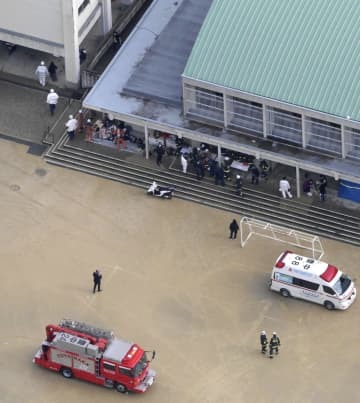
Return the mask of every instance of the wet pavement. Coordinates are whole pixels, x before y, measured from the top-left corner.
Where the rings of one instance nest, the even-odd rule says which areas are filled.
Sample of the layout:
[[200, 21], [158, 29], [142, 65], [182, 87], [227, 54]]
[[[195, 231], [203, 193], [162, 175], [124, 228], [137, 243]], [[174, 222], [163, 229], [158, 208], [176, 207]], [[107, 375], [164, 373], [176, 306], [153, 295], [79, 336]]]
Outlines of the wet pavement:
[[[1, 220], [2, 226], [0, 248], [3, 271], [0, 298], [0, 320], [2, 324], [0, 343], [0, 379], [1, 401], [5, 403], [116, 402], [124, 400], [171, 403], [306, 402], [356, 402], [359, 395], [357, 381], [359, 356], [358, 343], [360, 305], [358, 301], [346, 312], [329, 312], [320, 306], [292, 299], [287, 300], [268, 290], [267, 283], [273, 262], [287, 245], [253, 237], [243, 250], [237, 241], [228, 240], [228, 226], [233, 214], [176, 199], [169, 201], [147, 197], [142, 190], [47, 164], [37, 157], [28, 153], [26, 146], [2, 139], [0, 151], [1, 170], [0, 177]], [[157, 356], [152, 365], [158, 374], [156, 381], [146, 395], [122, 396], [117, 392], [74, 379], [68, 381], [58, 374], [33, 366], [32, 358], [45, 336], [44, 327], [65, 317], [72, 318], [113, 330], [118, 336], [137, 342], [145, 348], [157, 350]], [[322, 239], [325, 250], [324, 260], [344, 268], [351, 277], [358, 278], [359, 248]], [[282, 343], [280, 354], [272, 361], [260, 353], [259, 334], [262, 329], [278, 332]], [[92, 273], [97, 267], [103, 271], [103, 293], [92, 295]]]

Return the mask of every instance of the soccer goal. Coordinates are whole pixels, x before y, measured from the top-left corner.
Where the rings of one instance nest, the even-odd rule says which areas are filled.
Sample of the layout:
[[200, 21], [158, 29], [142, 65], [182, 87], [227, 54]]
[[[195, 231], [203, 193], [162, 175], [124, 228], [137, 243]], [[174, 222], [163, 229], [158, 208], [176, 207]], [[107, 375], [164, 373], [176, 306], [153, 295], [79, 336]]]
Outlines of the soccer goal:
[[324, 252], [321, 242], [318, 236], [317, 236], [271, 223], [256, 219], [247, 217], [243, 217], [240, 222], [240, 230], [241, 246], [244, 247], [253, 234], [255, 235], [271, 239], [296, 246], [300, 248], [306, 249], [312, 252], [312, 257], [315, 259], [319, 259], [323, 256]]

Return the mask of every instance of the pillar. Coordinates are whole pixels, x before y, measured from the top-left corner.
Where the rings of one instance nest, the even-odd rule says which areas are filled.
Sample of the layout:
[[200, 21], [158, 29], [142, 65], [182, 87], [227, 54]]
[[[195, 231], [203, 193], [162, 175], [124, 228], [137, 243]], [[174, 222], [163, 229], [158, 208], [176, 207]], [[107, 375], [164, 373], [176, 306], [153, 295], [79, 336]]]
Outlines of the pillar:
[[145, 158], [148, 159], [149, 159], [149, 141], [148, 126], [146, 125], [144, 126], [145, 142]]
[[76, 2], [66, 0], [62, 0], [62, 9], [64, 40], [64, 51], [65, 73], [65, 81], [72, 86], [78, 86], [80, 79], [80, 70], [79, 49], [78, 26], [78, 11]]
[[102, 10], [102, 19], [101, 24], [102, 34], [105, 35], [112, 29], [112, 15], [111, 0], [101, 0]]

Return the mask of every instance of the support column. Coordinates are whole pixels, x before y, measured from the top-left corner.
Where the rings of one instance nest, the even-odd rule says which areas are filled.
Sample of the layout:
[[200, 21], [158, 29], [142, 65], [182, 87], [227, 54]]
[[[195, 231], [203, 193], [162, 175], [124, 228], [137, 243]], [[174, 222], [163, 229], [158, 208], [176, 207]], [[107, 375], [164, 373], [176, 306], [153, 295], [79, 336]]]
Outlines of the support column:
[[299, 199], [301, 195], [300, 180], [300, 170], [298, 165], [296, 165], [296, 190], [297, 196]]
[[221, 146], [222, 145], [218, 144], [218, 158], [217, 156], [218, 165], [220, 166], [222, 162], [221, 151]]
[[302, 125], [302, 146], [305, 150], [307, 146], [307, 139], [306, 122], [306, 118], [304, 114], [301, 115]]
[[145, 140], [145, 158], [148, 159], [149, 159], [149, 142], [148, 127], [146, 124], [144, 128]]
[[79, 49], [78, 26], [78, 12], [76, 2], [66, 0], [62, 0], [62, 13], [63, 21], [64, 43], [65, 80], [71, 86], [78, 86], [80, 79], [80, 68]]
[[341, 142], [342, 158], [344, 159], [346, 158], [347, 150], [346, 144], [345, 128], [344, 124], [341, 124]]
[[263, 137], [266, 138], [267, 138], [268, 133], [267, 126], [267, 108], [265, 104], [263, 104]]
[[102, 19], [101, 24], [102, 34], [105, 35], [111, 30], [112, 26], [112, 15], [111, 0], [101, 0], [102, 10]]
[[224, 112], [224, 128], [227, 129], [228, 125], [228, 106], [227, 101], [228, 103], [228, 98], [226, 94], [223, 94], [223, 98]]

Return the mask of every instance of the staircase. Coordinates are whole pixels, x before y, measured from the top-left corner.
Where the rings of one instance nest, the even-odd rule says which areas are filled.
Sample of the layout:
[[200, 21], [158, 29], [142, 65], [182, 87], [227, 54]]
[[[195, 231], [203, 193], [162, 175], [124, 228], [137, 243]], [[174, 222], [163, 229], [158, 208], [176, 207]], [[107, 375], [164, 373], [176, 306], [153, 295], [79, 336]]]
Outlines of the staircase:
[[302, 203], [295, 200], [285, 200], [276, 196], [256, 190], [252, 187], [243, 187], [243, 197], [241, 198], [235, 194], [234, 187], [228, 184], [224, 187], [214, 185], [212, 180], [205, 178], [200, 182], [191, 174], [186, 175], [174, 169], [164, 170], [157, 169], [151, 166], [145, 166], [146, 161], [142, 159], [137, 163], [130, 162], [88, 150], [84, 147], [73, 144], [68, 144], [66, 135], [63, 135], [59, 142], [50, 148], [44, 157], [46, 162], [113, 180], [144, 189], [148, 188], [154, 179], [161, 184], [171, 184], [176, 186], [175, 196], [190, 201], [221, 209], [237, 214], [255, 218], [312, 234], [360, 246], [360, 217], [349, 215], [336, 211], [331, 211], [315, 206]]

